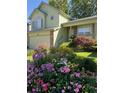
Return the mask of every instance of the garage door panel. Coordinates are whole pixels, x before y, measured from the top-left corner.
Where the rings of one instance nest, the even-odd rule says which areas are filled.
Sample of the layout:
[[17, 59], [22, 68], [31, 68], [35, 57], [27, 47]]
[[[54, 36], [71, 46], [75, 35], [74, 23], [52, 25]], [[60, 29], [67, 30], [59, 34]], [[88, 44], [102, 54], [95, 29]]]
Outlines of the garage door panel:
[[43, 36], [42, 34], [38, 36], [31, 36], [30, 39], [30, 48], [36, 49], [34, 48], [36, 48], [40, 45], [44, 45], [44, 44], [48, 46], [49, 49], [50, 47], [50, 35], [45, 35]]

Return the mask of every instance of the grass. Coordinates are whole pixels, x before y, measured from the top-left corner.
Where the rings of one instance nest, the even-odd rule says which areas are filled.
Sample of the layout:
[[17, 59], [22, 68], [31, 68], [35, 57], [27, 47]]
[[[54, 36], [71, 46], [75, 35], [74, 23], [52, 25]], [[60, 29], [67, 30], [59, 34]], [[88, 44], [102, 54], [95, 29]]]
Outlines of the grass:
[[96, 64], [97, 62], [97, 57], [96, 53], [90, 52], [75, 52], [75, 54], [79, 57], [89, 58], [92, 59]]
[[30, 60], [28, 61], [33, 62], [33, 60], [32, 56], [27, 56], [27, 60]]
[[80, 57], [87, 57], [91, 54], [93, 53], [91, 52], [75, 52], [76, 55]]
[[[97, 60], [97, 54], [94, 52], [75, 52], [75, 54], [79, 57], [89, 58], [92, 59], [96, 64]], [[32, 63], [33, 61], [33, 60], [32, 56], [34, 52], [34, 50], [28, 50], [27, 53], [27, 60], [31, 61]], [[61, 47], [68, 46], [69, 42], [64, 42], [61, 46]]]
[[60, 47], [67, 47], [68, 46], [70, 42], [65, 42], [61, 44]]
[[28, 50], [27, 51], [27, 60], [30, 60], [28, 61], [33, 62], [33, 60], [32, 56], [34, 52], [34, 50], [30, 50], [32, 49]]

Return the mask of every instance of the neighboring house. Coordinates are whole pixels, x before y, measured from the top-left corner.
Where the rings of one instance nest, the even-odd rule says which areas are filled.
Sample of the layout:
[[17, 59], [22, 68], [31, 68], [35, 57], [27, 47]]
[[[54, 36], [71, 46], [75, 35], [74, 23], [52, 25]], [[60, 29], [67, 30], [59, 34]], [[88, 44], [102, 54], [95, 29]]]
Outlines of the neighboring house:
[[[69, 21], [70, 19], [70, 17], [66, 14], [64, 12], [60, 11], [57, 9], [53, 7], [46, 3], [43, 2], [38, 6], [39, 7], [34, 10], [29, 18], [31, 21], [31, 31], [28, 31], [28, 44], [29, 48], [36, 48], [41, 45], [45, 44], [46, 45], [50, 48], [51, 47], [58, 47], [62, 42], [67, 41], [68, 41], [69, 37], [74, 34], [79, 35], [87, 35], [93, 38], [96, 38], [96, 21], [97, 17], [96, 16], [87, 18], [80, 19], [73, 21]], [[29, 28], [29, 25], [28, 26]]]

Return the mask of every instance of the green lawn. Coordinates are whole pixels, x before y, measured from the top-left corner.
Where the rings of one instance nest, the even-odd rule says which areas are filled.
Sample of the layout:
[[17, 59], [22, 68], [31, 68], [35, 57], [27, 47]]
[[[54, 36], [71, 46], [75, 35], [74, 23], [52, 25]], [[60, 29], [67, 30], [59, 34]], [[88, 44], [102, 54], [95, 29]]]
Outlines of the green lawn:
[[[75, 54], [79, 57], [89, 58], [93, 60], [95, 62], [97, 62], [97, 57], [96, 53], [88, 52], [75, 52]], [[33, 62], [33, 60], [32, 56], [34, 51], [32, 50], [28, 50], [27, 60], [30, 60], [30, 62]], [[67, 44], [69, 43], [64, 43]]]
[[91, 52], [75, 52], [76, 55], [80, 57], [87, 57], [91, 54], [93, 53]]
[[32, 56], [27, 56], [27, 60], [30, 60], [28, 61], [33, 62], [33, 60]]
[[89, 58], [92, 59], [96, 64], [97, 60], [97, 56], [96, 53], [88, 52], [75, 52], [75, 54], [79, 57]]
[[30, 60], [28, 61], [33, 62], [33, 60], [32, 56], [34, 52], [34, 50], [30, 49], [31, 50], [27, 50], [27, 60]]

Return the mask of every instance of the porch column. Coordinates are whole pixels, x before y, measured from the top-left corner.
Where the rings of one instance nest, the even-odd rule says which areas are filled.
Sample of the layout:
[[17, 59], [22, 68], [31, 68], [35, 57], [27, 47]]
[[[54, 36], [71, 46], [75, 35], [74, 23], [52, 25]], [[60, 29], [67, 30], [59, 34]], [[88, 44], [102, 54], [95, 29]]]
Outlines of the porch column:
[[69, 30], [69, 39], [71, 37], [73, 33], [72, 32], [72, 27], [70, 25]]
[[54, 47], [53, 46], [53, 42], [54, 38], [53, 35], [54, 31], [50, 31], [50, 48]]
[[92, 38], [96, 39], [95, 38], [95, 31], [94, 22], [92, 25]]
[[96, 23], [93, 23], [92, 26], [92, 35], [95, 40], [97, 37], [97, 30]]

